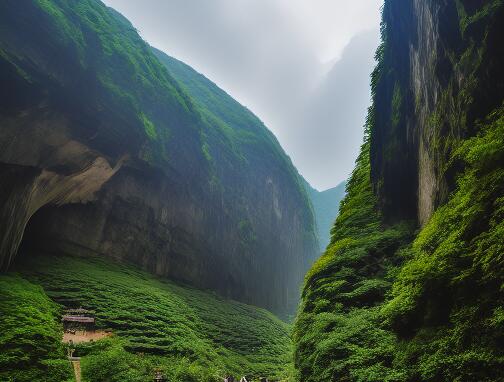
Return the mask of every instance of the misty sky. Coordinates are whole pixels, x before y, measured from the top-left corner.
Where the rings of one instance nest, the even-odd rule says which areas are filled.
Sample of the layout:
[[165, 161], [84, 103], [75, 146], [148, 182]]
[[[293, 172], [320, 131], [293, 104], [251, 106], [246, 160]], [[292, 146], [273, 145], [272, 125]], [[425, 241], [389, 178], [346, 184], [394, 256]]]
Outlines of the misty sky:
[[370, 101], [369, 75], [374, 65], [373, 55], [379, 40], [380, 0], [103, 0], [106, 4], [116, 9], [129, 19], [148, 43], [185, 62], [206, 76], [255, 113], [274, 133], [300, 172], [315, 188], [322, 190], [335, 186], [350, 174], [362, 140], [362, 127]]

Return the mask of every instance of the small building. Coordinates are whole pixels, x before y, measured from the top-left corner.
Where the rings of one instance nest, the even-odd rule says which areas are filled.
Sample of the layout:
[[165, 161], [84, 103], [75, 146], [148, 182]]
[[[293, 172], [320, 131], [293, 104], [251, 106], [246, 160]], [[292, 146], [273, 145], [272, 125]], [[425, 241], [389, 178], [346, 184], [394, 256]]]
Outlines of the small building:
[[95, 314], [95, 311], [85, 309], [81, 307], [79, 308], [69, 309], [65, 309], [65, 314], [69, 315], [84, 316], [91, 316]]
[[94, 312], [80, 308], [78, 309], [67, 309], [61, 320], [63, 324], [65, 330], [75, 330], [94, 331], [95, 327], [95, 319], [92, 315]]

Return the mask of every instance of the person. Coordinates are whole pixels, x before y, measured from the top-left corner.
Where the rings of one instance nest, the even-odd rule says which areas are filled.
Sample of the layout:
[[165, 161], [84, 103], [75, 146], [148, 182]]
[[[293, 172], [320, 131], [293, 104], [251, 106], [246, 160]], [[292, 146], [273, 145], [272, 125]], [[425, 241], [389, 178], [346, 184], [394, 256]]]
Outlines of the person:
[[154, 381], [157, 382], [161, 382], [166, 381], [166, 380], [160, 370], [155, 370]]

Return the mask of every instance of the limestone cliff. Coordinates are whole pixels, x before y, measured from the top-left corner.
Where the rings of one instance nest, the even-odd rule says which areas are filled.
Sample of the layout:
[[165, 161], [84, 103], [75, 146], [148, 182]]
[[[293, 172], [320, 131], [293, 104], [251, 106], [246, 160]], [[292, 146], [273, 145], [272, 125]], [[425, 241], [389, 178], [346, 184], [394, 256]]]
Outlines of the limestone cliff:
[[[31, 249], [62, 253], [107, 256], [135, 263], [147, 270], [203, 288], [210, 288], [226, 296], [265, 307], [280, 313], [292, 312], [297, 303], [299, 284], [317, 249], [312, 211], [296, 170], [274, 137], [257, 118], [211, 82], [187, 67], [184, 72], [167, 69], [126, 19], [97, 1], [6, 1], [0, 3], [0, 76], [3, 89], [0, 101], [0, 265], [5, 270], [19, 256], [28, 256]], [[190, 88], [187, 75], [197, 86]]]
[[499, 14], [500, 1], [427, 1], [387, 2], [384, 14], [384, 21], [392, 30], [380, 52], [383, 56], [380, 66], [390, 69], [377, 77], [376, 117], [375, 126], [371, 133], [371, 151], [372, 179], [383, 210], [389, 218], [416, 218], [423, 225], [439, 205], [444, 203], [454, 187], [454, 177], [457, 171], [448, 160], [458, 142], [475, 133], [474, 122], [482, 118], [501, 104], [503, 91], [502, 48], [499, 38], [503, 32]]
[[332, 231], [331, 244], [306, 275], [301, 307], [294, 327], [295, 363], [302, 382], [351, 381], [430, 381], [504, 381], [503, 323], [504, 225], [504, 48], [501, 39], [504, 34], [504, 2], [500, 0], [384, 0], [381, 43], [376, 53], [377, 65], [371, 76], [372, 103], [366, 120], [364, 141]]

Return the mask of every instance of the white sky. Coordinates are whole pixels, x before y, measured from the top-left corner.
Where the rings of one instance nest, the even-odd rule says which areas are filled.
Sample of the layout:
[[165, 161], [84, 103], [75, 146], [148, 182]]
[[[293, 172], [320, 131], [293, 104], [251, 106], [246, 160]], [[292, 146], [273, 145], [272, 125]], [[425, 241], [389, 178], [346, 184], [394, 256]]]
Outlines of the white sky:
[[129, 19], [148, 43], [185, 62], [206, 76], [255, 113], [275, 133], [283, 147], [303, 176], [315, 187], [321, 190], [334, 186], [347, 177], [352, 169], [362, 138], [362, 129], [369, 100], [369, 75], [374, 65], [372, 57], [378, 44], [378, 33], [382, 0], [103, 0], [106, 4], [116, 9]]

